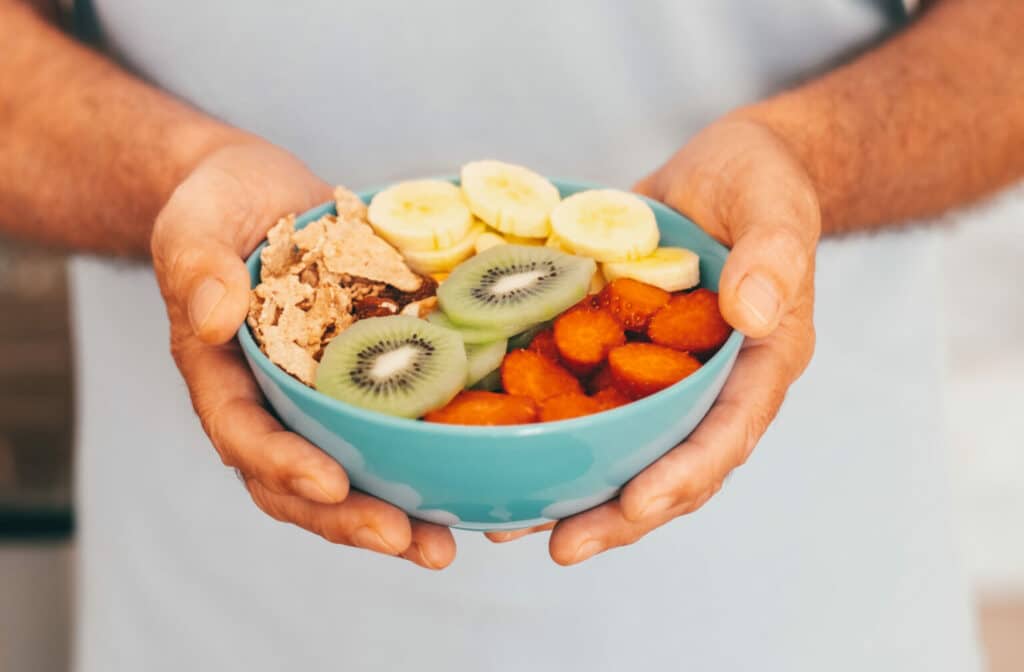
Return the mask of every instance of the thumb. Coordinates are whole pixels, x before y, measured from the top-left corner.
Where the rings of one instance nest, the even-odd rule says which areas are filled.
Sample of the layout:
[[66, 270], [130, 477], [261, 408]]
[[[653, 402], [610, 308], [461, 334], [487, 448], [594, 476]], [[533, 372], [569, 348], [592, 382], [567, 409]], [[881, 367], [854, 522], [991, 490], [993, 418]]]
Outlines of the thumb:
[[820, 233], [820, 212], [815, 194], [799, 180], [788, 186], [784, 180], [775, 179], [744, 187], [733, 205], [722, 210], [728, 221], [722, 223], [731, 235], [733, 246], [724, 266], [719, 286], [720, 308], [725, 319], [736, 328], [748, 336], [756, 338], [767, 336], [778, 326], [780, 320], [803, 296], [808, 275], [813, 268], [815, 251]]
[[168, 303], [181, 317], [187, 319], [193, 333], [206, 343], [219, 344], [229, 341], [241, 325], [248, 313], [250, 281], [248, 272], [239, 251], [228, 244], [214, 238], [181, 231], [168, 238], [154, 238], [154, 259], [158, 266]]
[[210, 344], [221, 344], [231, 339], [244, 321], [249, 308], [250, 278], [243, 259], [261, 240], [270, 226], [283, 214], [302, 210], [331, 198], [331, 188], [312, 174], [294, 157], [268, 146], [241, 146], [223, 150], [199, 167], [174, 192], [155, 222], [151, 244], [154, 267], [173, 320], [190, 325], [191, 330], [200, 340]]

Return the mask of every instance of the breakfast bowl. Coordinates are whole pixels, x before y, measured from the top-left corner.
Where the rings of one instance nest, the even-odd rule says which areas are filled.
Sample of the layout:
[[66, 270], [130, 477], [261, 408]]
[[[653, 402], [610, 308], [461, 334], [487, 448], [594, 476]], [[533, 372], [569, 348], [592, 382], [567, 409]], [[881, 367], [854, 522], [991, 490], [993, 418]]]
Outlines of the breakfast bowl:
[[[508, 530], [536, 525], [570, 516], [612, 499], [624, 484], [690, 434], [709, 410], [721, 390], [739, 352], [743, 336], [736, 331], [697, 371], [670, 387], [617, 408], [579, 418], [528, 425], [488, 426], [448, 425], [396, 417], [360, 408], [327, 396], [299, 382], [268, 359], [257, 344], [247, 324], [238, 333], [243, 353], [268, 403], [284, 425], [329, 454], [345, 468], [354, 488], [396, 505], [412, 517], [452, 527], [474, 530]], [[683, 215], [656, 201], [646, 200], [654, 212], [663, 243], [688, 248], [700, 256], [700, 286], [715, 291], [728, 251]], [[296, 230], [335, 211], [334, 202], [310, 210], [295, 219]], [[563, 198], [596, 186], [564, 180], [552, 180]], [[249, 257], [247, 264], [253, 288], [260, 282], [260, 247]], [[376, 191], [358, 194], [367, 204]]]

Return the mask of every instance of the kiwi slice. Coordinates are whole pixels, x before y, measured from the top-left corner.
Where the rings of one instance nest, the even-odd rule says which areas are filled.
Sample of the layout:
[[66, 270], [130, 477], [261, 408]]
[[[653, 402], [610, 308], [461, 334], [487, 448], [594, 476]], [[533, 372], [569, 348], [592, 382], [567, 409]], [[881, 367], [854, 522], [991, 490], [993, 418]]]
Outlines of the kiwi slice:
[[395, 315], [360, 320], [337, 336], [326, 348], [316, 373], [315, 388], [322, 393], [355, 406], [391, 415], [415, 418], [446, 404], [465, 386], [468, 372], [467, 360], [463, 342], [457, 333], [412, 316]]
[[440, 306], [448, 318], [457, 325], [499, 330], [513, 329], [515, 333], [535, 324], [552, 319], [584, 297], [597, 266], [593, 259], [569, 255], [552, 248], [516, 245], [501, 245], [486, 250], [456, 267], [446, 281], [440, 285], [437, 295]]
[[481, 328], [455, 325], [441, 310], [435, 310], [426, 317], [428, 321], [438, 326], [458, 332], [465, 344], [470, 345], [486, 344], [505, 339], [514, 333], [508, 330]]
[[491, 343], [481, 344], [466, 344], [465, 348], [468, 365], [468, 374], [466, 382], [467, 387], [472, 386], [500, 367], [506, 353], [508, 342], [505, 338]]

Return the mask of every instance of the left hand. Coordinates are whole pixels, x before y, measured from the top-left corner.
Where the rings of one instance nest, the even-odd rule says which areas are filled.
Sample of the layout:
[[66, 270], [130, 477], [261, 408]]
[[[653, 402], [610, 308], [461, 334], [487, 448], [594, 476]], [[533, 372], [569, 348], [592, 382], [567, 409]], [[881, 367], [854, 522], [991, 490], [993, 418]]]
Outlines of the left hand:
[[766, 126], [739, 119], [724, 119], [705, 129], [663, 166], [635, 186], [635, 190], [687, 214], [711, 235], [732, 248], [722, 273], [719, 292], [720, 311], [729, 323], [748, 337], [718, 400], [694, 432], [684, 441], [630, 481], [615, 500], [558, 522], [528, 530], [487, 534], [492, 541], [507, 541], [554, 526], [549, 545], [552, 558], [561, 565], [576, 564], [607, 550], [632, 543], [675, 518], [696, 511], [720, 489], [728, 473], [744, 463], [775, 416], [790, 385], [803, 373], [813, 353], [815, 337], [813, 322], [815, 252], [821, 229], [818, 200], [809, 176], [785, 143]]

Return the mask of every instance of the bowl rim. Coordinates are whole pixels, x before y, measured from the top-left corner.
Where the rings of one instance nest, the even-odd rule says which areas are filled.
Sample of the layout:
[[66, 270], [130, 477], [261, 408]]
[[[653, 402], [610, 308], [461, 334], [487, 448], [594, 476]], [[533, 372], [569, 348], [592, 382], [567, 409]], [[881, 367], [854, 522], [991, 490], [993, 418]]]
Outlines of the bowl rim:
[[[343, 416], [352, 417], [371, 424], [402, 430], [419, 431], [429, 435], [461, 437], [519, 437], [568, 431], [585, 426], [621, 420], [631, 413], [637, 413], [675, 395], [681, 395], [690, 388], [706, 386], [712, 369], [719, 368], [738, 351], [744, 338], [742, 333], [733, 328], [725, 343], [695, 373], [660, 391], [622, 406], [586, 416], [563, 420], [523, 425], [475, 426], [425, 422], [419, 419], [393, 416], [363, 408], [335, 399], [301, 383], [270, 360], [257, 345], [246, 319], [237, 332], [237, 338], [245, 355], [268, 374], [274, 384], [283, 388], [289, 396], [297, 396], [308, 402], [321, 405]], [[670, 217], [677, 218], [692, 226], [717, 252], [728, 255], [730, 249], [712, 237], [687, 216], [664, 203], [635, 193], [656, 211], [661, 210]], [[561, 192], [565, 188], [575, 190], [610, 188], [596, 183], [548, 177]], [[297, 220], [322, 211], [321, 217], [335, 208], [335, 201], [327, 201], [296, 215]], [[245, 259], [247, 270], [251, 272], [260, 264], [259, 255], [268, 242], [264, 239]], [[361, 190], [356, 194], [365, 202], [390, 184]], [[416, 179], [436, 179], [460, 184], [458, 176], [424, 176]]]

